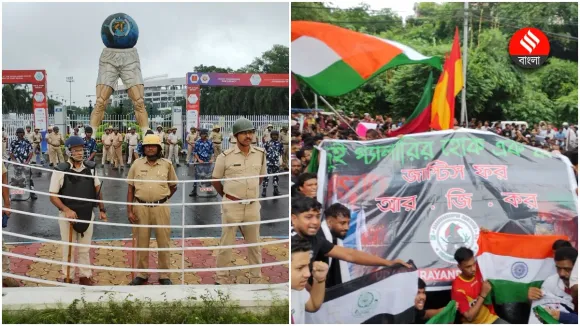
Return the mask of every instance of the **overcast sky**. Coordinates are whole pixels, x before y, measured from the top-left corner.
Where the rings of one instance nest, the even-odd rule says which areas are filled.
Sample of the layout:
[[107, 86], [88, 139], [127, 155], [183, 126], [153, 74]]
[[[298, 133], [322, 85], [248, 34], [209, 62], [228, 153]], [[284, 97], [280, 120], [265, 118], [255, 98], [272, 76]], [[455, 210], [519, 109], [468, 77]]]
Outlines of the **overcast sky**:
[[72, 85], [72, 100], [79, 106], [88, 106], [89, 94], [94, 95], [98, 70], [99, 57], [104, 47], [100, 35], [100, 26], [107, 16], [121, 11], [129, 15], [137, 22], [140, 34], [136, 47], [140, 55], [143, 78], [167, 73], [170, 77], [183, 77], [197, 64], [212, 65], [237, 69], [249, 63], [276, 44], [289, 45], [289, 5], [285, 3], [46, 3], [2, 3], [2, 69], [43, 69], [47, 70], [49, 95], [69, 97], [69, 85], [66, 81], [66, 76], [74, 76], [75, 81]]

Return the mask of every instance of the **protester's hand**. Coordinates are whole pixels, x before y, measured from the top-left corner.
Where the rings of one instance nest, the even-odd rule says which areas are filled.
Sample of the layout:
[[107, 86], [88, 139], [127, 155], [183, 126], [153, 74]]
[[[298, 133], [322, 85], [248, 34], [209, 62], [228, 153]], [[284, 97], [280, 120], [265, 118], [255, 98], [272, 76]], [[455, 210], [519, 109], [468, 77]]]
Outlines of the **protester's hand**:
[[70, 208], [66, 208], [63, 212], [64, 212], [65, 217], [71, 219], [77, 219], [78, 217], [75, 211], [71, 210]]
[[[2, 213], [8, 216], [10, 216], [11, 212], [6, 210], [3, 210]], [[5, 203], [4, 208], [9, 209], [11, 208], [9, 203]]]
[[530, 287], [528, 291], [528, 298], [530, 301], [537, 300], [541, 299], [543, 296], [542, 290], [540, 288], [534, 287]]
[[105, 212], [101, 211], [100, 214], [100, 219], [106, 222], [107, 220], [108, 222], [107, 215]]
[[318, 282], [320, 283], [325, 281], [328, 271], [329, 266], [325, 262], [319, 261], [314, 261], [313, 264], [312, 274], [314, 279]]
[[139, 219], [138, 218], [131, 210], [128, 214], [128, 218], [130, 222], [131, 223], [133, 224], [138, 222]]
[[489, 281], [484, 281], [482, 285], [482, 288], [480, 294], [483, 297], [487, 297], [492, 288], [492, 287]]
[[560, 310], [556, 309], [546, 308], [545, 310], [555, 319], [558, 321], [559, 321], [560, 315]]
[[411, 268], [412, 266], [404, 261], [400, 259], [396, 259], [396, 260], [391, 261], [386, 265], [389, 266], [393, 266], [397, 264], [403, 265], [403, 266], [407, 268]]

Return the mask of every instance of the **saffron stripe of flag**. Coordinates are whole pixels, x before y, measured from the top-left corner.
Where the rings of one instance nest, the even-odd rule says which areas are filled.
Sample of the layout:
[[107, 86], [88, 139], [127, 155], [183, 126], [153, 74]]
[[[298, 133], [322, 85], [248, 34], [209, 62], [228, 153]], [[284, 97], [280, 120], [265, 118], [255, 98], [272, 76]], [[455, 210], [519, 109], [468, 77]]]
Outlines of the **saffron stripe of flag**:
[[357, 32], [329, 24], [304, 21], [293, 21], [291, 26], [292, 48], [291, 64], [292, 72], [306, 83], [318, 94], [329, 96], [339, 96], [347, 93], [359, 87], [368, 80], [390, 68], [402, 65], [423, 63], [441, 70], [441, 57], [434, 56], [428, 57], [407, 46], [391, 40], [382, 39], [378, 37]]

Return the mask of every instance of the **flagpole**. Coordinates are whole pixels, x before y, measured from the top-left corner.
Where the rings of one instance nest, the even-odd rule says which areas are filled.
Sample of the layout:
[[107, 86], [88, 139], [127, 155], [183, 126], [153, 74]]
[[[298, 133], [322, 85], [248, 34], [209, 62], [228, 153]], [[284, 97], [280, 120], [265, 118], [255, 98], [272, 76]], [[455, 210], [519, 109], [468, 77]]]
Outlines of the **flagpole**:
[[356, 130], [351, 126], [349, 122], [344, 119], [326, 100], [323, 96], [319, 96], [322, 101], [337, 115], [339, 119], [343, 121], [344, 123], [348, 125], [350, 129], [356, 133]]
[[467, 73], [467, 67], [468, 45], [468, 22], [469, 18], [468, 11], [468, 3], [466, 0], [464, 3], [464, 17], [463, 40], [463, 58], [462, 62], [463, 74], [463, 84], [461, 104], [461, 115], [460, 122], [462, 126], [464, 122], [467, 122], [468, 117], [466, 107], [466, 95]]

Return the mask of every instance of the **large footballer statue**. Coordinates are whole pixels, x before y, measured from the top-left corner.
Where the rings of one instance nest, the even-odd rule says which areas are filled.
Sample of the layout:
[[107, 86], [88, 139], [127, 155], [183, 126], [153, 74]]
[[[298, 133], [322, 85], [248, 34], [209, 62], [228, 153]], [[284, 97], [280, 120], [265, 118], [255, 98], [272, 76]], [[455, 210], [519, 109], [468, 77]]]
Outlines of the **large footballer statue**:
[[96, 89], [96, 103], [90, 119], [90, 124], [96, 131], [104, 118], [105, 106], [115, 87], [119, 78], [122, 80], [133, 103], [136, 119], [143, 132], [149, 129], [147, 113], [145, 108], [144, 95], [144, 82], [142, 77], [139, 56], [136, 48], [134, 48], [138, 40], [139, 32], [136, 22], [129, 16], [123, 13], [117, 13], [106, 18], [101, 28], [101, 37], [105, 47], [102, 52], [99, 61], [99, 68]]

